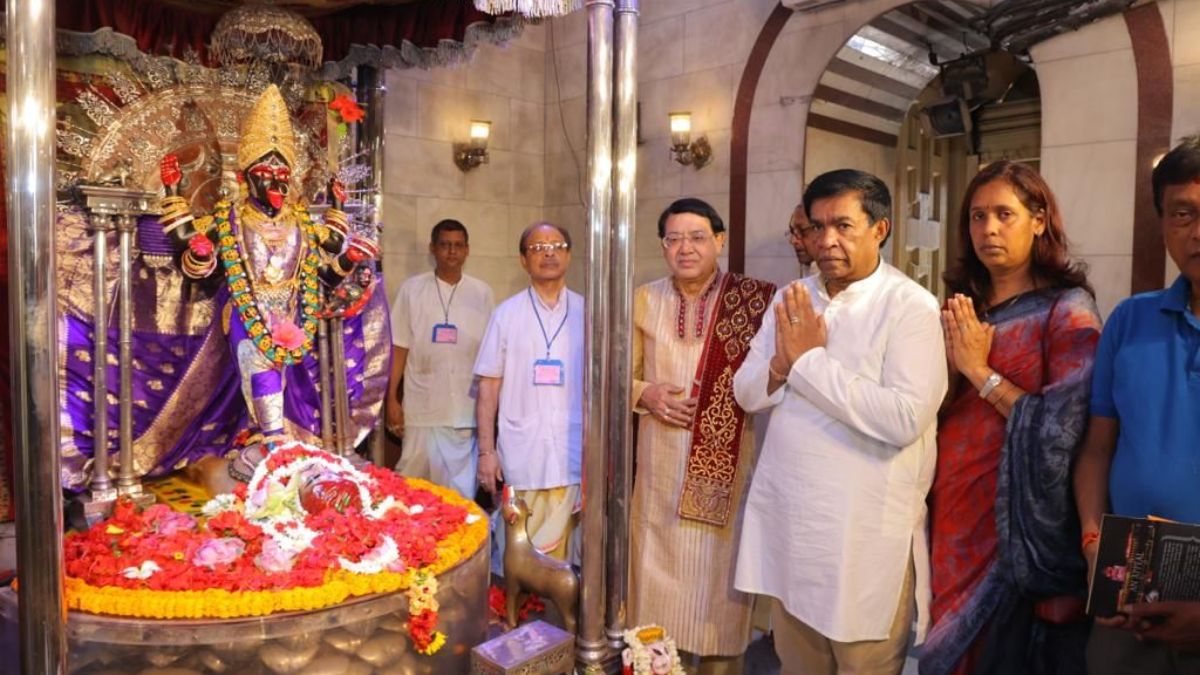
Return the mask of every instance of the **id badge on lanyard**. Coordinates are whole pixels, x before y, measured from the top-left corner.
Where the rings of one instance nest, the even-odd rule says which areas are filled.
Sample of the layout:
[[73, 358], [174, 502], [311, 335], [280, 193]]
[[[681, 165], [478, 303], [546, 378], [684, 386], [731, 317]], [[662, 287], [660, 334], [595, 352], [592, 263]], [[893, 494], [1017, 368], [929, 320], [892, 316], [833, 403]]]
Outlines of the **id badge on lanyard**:
[[533, 384], [536, 386], [563, 386], [565, 379], [565, 369], [562, 361], [558, 359], [540, 359], [534, 362], [533, 375]]
[[456, 325], [449, 323], [440, 323], [433, 326], [431, 341], [435, 344], [457, 344], [457, 329]]

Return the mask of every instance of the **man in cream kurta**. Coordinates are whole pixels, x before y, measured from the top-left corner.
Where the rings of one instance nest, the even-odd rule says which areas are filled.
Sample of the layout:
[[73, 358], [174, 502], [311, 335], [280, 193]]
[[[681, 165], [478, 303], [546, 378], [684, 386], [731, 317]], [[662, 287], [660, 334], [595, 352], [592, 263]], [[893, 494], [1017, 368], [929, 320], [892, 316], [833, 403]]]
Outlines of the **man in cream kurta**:
[[937, 303], [933, 296], [878, 257], [889, 230], [890, 196], [880, 180], [862, 172], [843, 170], [819, 176], [807, 189], [804, 200], [811, 222], [805, 235], [822, 273], [794, 283], [779, 293], [734, 381], [736, 399], [748, 411], [771, 411], [765, 441], [748, 497], [735, 584], [740, 590], [774, 596], [783, 607], [772, 615], [783, 673], [900, 673], [916, 601], [918, 642], [927, 623], [928, 579], [925, 500], [935, 469], [936, 413], [947, 386], [946, 364]]
[[474, 361], [494, 303], [491, 287], [462, 271], [469, 252], [467, 228], [456, 220], [442, 220], [432, 229], [430, 249], [436, 263], [435, 270], [407, 279], [399, 289], [392, 309], [393, 363], [392, 383], [403, 380], [403, 399], [388, 402], [389, 426], [403, 435], [403, 452], [395, 470], [404, 475], [427, 479], [458, 491], [464, 498], [474, 499], [476, 484], [476, 439], [475, 400], [471, 394]]
[[[671, 204], [659, 218], [659, 234], [670, 276], [637, 288], [634, 298], [632, 349], [634, 410], [641, 415], [638, 428], [638, 468], [631, 505], [630, 624], [660, 624], [677, 643], [686, 662], [699, 658], [699, 674], [741, 673], [742, 656], [749, 638], [753, 597], [733, 589], [733, 569], [746, 485], [753, 465], [754, 439], [752, 429], [727, 417], [732, 410], [730, 375], [737, 365], [700, 369], [706, 354], [710, 365], [726, 354], [727, 347], [742, 354], [762, 317], [774, 286], [738, 275], [722, 274], [716, 263], [725, 239], [725, 226], [716, 211], [704, 201], [687, 197]], [[694, 505], [682, 501], [688, 492], [689, 458], [694, 452], [729, 457], [729, 507], [722, 515], [703, 509], [693, 518]], [[723, 442], [710, 444], [695, 431], [697, 422], [720, 428]], [[743, 342], [735, 345], [739, 331], [726, 329], [740, 325]], [[740, 439], [730, 432], [740, 430]]]
[[[483, 489], [493, 493], [501, 481], [515, 489], [530, 507], [531, 515], [526, 525], [532, 543], [542, 552], [565, 559], [577, 518], [582, 452], [584, 345], [584, 298], [565, 287], [565, 273], [570, 260], [570, 241], [565, 231], [545, 222], [526, 229], [519, 242], [522, 265], [530, 275], [531, 285], [501, 303], [492, 315], [473, 370], [480, 377], [477, 416], [480, 438], [478, 480]], [[493, 425], [498, 426], [498, 437], [492, 436]]]

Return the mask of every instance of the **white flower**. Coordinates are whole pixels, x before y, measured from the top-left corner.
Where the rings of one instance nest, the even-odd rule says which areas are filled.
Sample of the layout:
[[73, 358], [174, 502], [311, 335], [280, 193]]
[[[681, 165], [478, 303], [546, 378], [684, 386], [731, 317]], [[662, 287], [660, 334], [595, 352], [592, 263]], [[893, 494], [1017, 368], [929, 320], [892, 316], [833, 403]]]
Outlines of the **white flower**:
[[122, 572], [123, 576], [130, 579], [139, 579], [143, 580], [148, 578], [158, 571], [161, 571], [161, 567], [152, 560], [146, 560], [139, 566], [125, 568]]
[[473, 513], [469, 513], [464, 520], [468, 524], [472, 524], [480, 520], [482, 518], [477, 514]]
[[402, 505], [392, 496], [388, 495], [374, 507], [367, 507], [364, 514], [375, 519], [379, 519], [383, 517], [392, 509]]
[[416, 504], [409, 507], [409, 515], [418, 515], [424, 511], [424, 507], [420, 504]]
[[209, 518], [213, 517], [225, 511], [238, 510], [238, 500], [232, 493], [225, 493], [216, 496], [204, 504], [202, 508], [202, 514]]

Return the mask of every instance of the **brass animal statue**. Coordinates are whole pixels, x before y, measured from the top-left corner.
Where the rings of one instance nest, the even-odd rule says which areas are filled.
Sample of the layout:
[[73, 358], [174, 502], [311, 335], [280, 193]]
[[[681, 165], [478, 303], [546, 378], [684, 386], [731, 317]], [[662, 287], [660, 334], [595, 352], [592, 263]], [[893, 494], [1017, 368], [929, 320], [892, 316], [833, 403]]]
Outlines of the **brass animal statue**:
[[537, 550], [530, 540], [525, 526], [531, 510], [509, 485], [504, 487], [501, 514], [507, 524], [503, 560], [503, 567], [506, 590], [506, 618], [509, 629], [517, 627], [519, 595], [523, 592], [535, 593], [552, 601], [563, 618], [566, 630], [576, 634], [579, 581], [569, 563], [555, 559]]

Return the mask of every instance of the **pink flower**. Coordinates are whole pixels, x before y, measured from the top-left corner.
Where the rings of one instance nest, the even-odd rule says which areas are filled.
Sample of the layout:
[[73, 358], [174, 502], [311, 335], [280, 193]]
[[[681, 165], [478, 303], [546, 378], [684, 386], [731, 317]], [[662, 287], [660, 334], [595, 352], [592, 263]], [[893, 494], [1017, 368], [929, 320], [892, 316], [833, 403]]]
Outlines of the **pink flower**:
[[294, 564], [295, 554], [282, 547], [271, 538], [267, 538], [263, 541], [262, 552], [255, 560], [259, 568], [270, 573], [290, 572]]
[[245, 541], [232, 537], [211, 539], [202, 545], [192, 558], [192, 563], [197, 566], [203, 566], [212, 568], [218, 565], [232, 562], [241, 556], [245, 549]]
[[290, 350], [299, 348], [304, 344], [306, 337], [302, 329], [297, 326], [294, 322], [287, 320], [282, 320], [273, 324], [271, 328], [272, 338], [276, 345], [284, 349]]
[[172, 510], [169, 506], [162, 504], [156, 504], [143, 511], [143, 518], [161, 535], [170, 536], [182, 531], [193, 531], [197, 525], [196, 520], [188, 514]]

